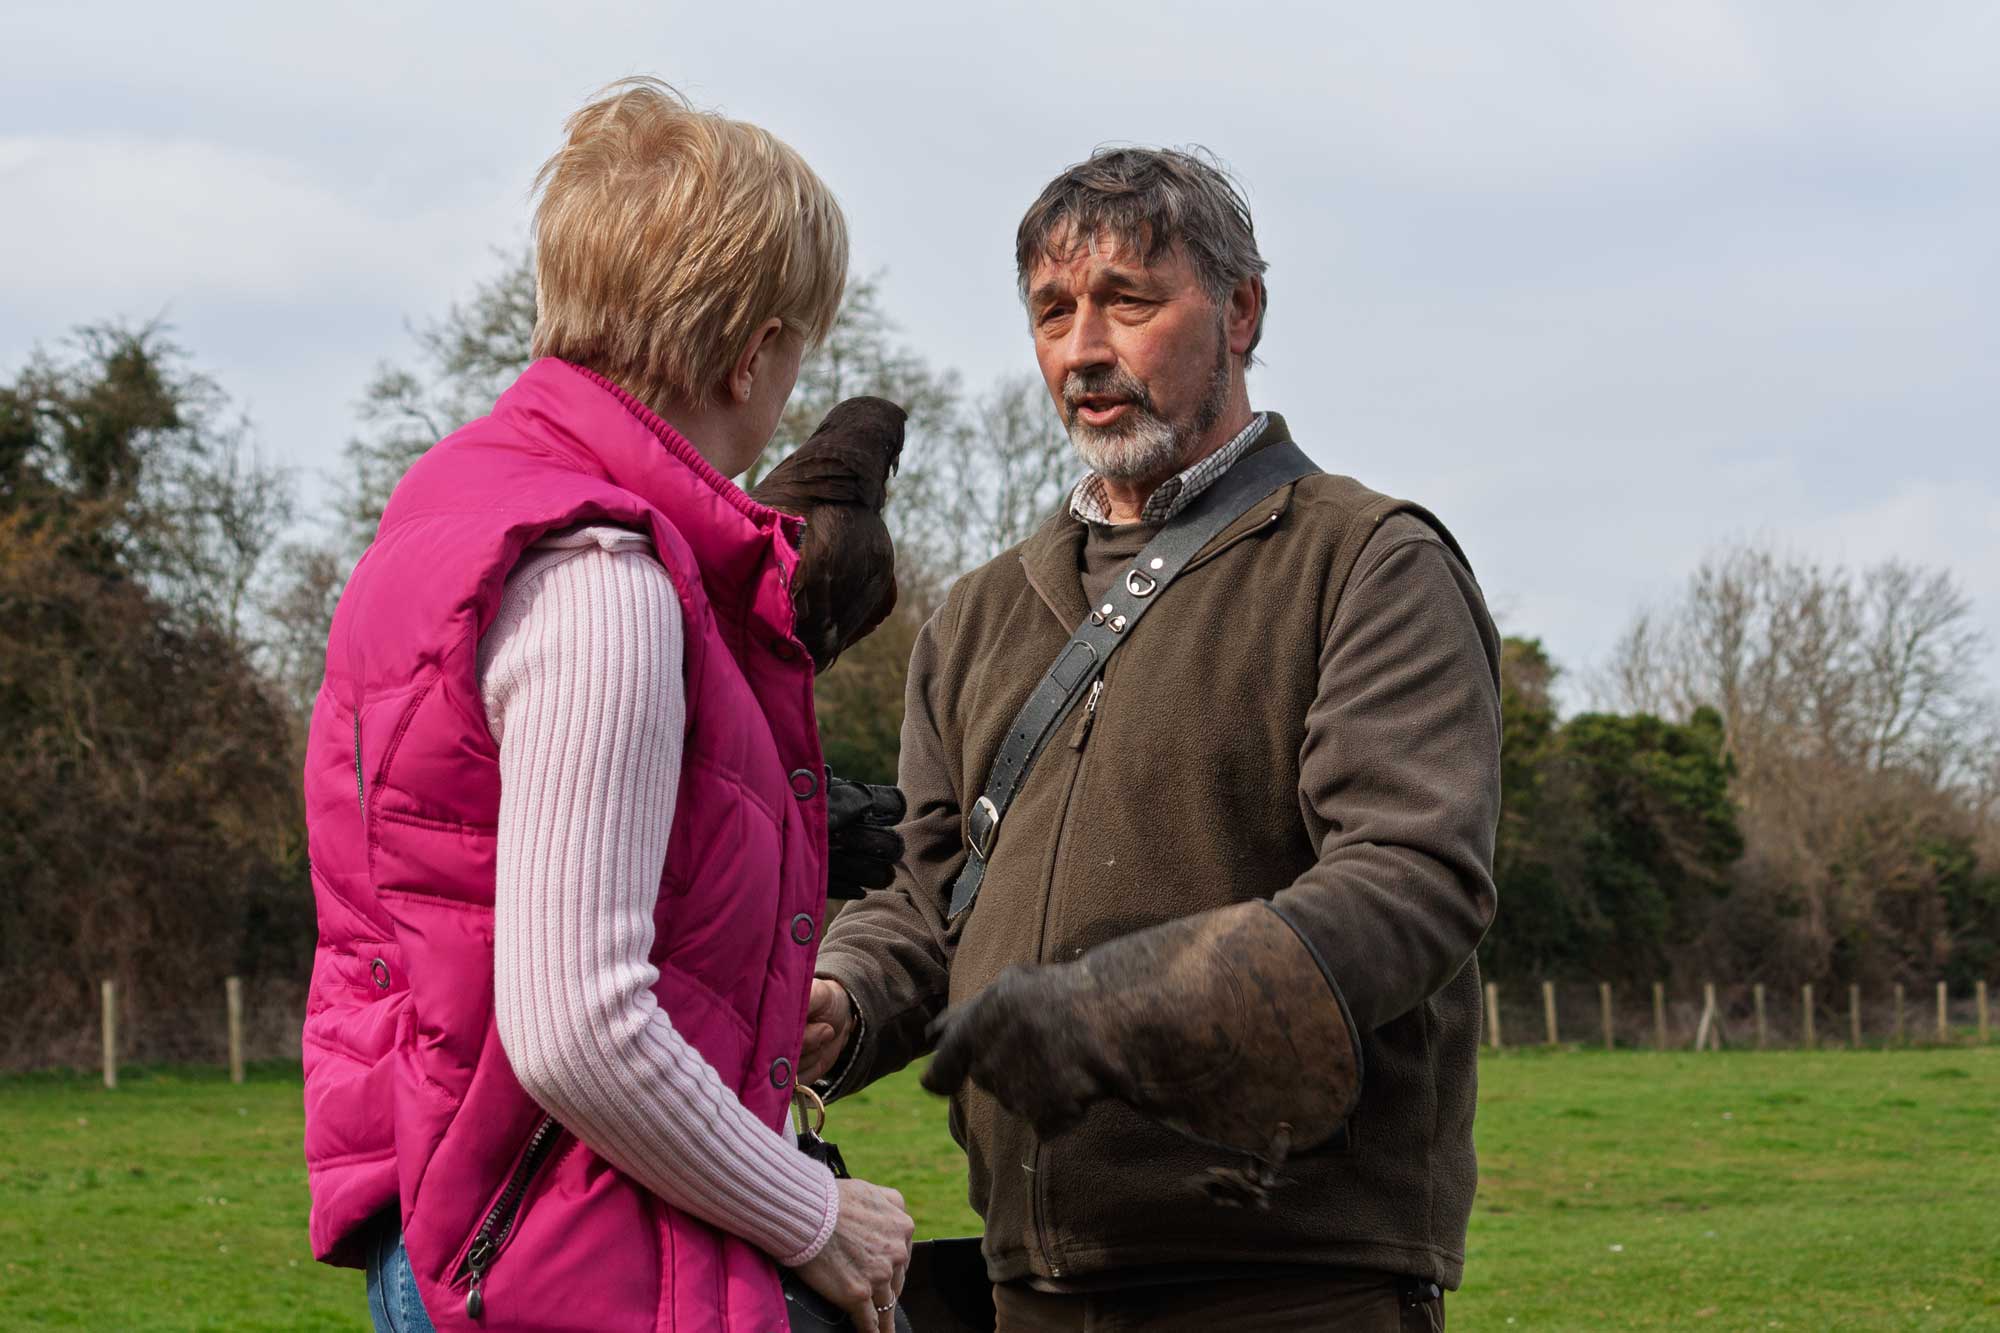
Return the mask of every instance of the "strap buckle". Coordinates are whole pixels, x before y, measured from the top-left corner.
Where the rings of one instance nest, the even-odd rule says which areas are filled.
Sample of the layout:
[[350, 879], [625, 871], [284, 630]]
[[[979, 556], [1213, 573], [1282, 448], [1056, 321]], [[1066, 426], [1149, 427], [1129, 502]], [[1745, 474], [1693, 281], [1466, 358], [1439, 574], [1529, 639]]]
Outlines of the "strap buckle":
[[983, 795], [975, 802], [968, 820], [967, 841], [970, 852], [982, 862], [987, 861], [997, 836], [1000, 818], [998, 809], [989, 797]]

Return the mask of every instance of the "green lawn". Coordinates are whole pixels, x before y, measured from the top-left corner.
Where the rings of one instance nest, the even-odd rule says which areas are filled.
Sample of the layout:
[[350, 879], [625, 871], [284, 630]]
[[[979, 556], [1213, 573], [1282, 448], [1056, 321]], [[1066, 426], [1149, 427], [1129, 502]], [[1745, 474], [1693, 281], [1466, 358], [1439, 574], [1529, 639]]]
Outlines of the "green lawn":
[[[1471, 1237], [1467, 1288], [1449, 1303], [1452, 1329], [2000, 1329], [2000, 1047], [1916, 1051], [1687, 1055], [1513, 1052], [1483, 1061], [1480, 1140], [1484, 1177]], [[359, 1274], [319, 1268], [305, 1253], [298, 1079], [290, 1069], [259, 1068], [241, 1088], [206, 1070], [128, 1071], [114, 1093], [83, 1077], [50, 1075], [0, 1080], [0, 1328], [177, 1329], [366, 1329]], [[922, 1234], [956, 1234], [972, 1226], [941, 1108], [905, 1077], [835, 1108], [831, 1129], [857, 1173], [897, 1184], [910, 1200]]]

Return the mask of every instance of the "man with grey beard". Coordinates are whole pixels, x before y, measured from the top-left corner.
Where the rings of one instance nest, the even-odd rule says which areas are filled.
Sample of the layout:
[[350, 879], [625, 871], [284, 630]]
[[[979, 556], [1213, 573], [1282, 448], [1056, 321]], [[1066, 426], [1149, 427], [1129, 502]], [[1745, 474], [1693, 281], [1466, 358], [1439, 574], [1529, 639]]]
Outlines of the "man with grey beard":
[[[1476, 1173], [1472, 1141], [1480, 988], [1473, 953], [1496, 908], [1491, 863], [1499, 797], [1498, 640], [1463, 553], [1434, 515], [1305, 464], [1278, 414], [1252, 410], [1246, 378], [1263, 330], [1266, 272], [1244, 198], [1211, 158], [1172, 150], [1105, 149], [1054, 179], [1019, 225], [1016, 266], [1039, 366], [1088, 473], [1035, 536], [960, 580], [919, 637], [910, 665], [899, 779], [909, 802], [906, 867], [836, 921], [819, 958], [801, 1072], [844, 1094], [936, 1050], [924, 1083], [950, 1096], [1002, 1329], [1436, 1329], [1459, 1278]], [[994, 813], [989, 776], [1018, 749], [1016, 717], [1071, 636], [1107, 623], [1119, 649]], [[1169, 571], [1144, 620], [1112, 616], [1120, 588], [1146, 597], [1162, 551], [1227, 498], [1246, 508]]]

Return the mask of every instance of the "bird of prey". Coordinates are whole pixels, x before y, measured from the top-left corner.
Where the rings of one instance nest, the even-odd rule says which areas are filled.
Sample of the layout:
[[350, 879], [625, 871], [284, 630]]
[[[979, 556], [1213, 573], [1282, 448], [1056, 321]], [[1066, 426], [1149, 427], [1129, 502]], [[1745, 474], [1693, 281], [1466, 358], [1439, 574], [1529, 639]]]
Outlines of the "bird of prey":
[[755, 501], [806, 520], [792, 591], [796, 634], [812, 656], [817, 672], [830, 668], [841, 653], [872, 631], [891, 613], [897, 597], [893, 543], [882, 516], [889, 477], [895, 471], [904, 441], [906, 412], [883, 398], [862, 396], [844, 400], [829, 412], [810, 437], [747, 492]]

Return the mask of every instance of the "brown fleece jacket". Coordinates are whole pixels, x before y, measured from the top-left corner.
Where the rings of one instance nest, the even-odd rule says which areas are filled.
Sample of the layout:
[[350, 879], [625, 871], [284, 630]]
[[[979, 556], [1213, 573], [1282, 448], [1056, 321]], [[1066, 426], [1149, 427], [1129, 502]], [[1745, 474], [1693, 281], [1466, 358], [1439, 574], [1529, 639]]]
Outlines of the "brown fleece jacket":
[[[1208, 545], [1111, 659], [1095, 712], [1076, 711], [1039, 760], [1005, 818], [977, 904], [960, 922], [944, 922], [950, 886], [964, 860], [964, 811], [978, 795], [1004, 731], [1087, 607], [1080, 581], [1087, 526], [1062, 512], [1022, 545], [962, 579], [920, 636], [911, 661], [899, 780], [910, 802], [907, 866], [894, 886], [848, 907], [829, 931], [818, 970], [846, 986], [866, 1022], [839, 1082], [849, 1092], [925, 1053], [924, 1027], [948, 1003], [965, 1001], [1010, 964], [1071, 960], [1093, 945], [1159, 922], [1255, 898], [1270, 899], [1312, 945], [1362, 1037], [1362, 1095], [1343, 1136], [1286, 1164], [1269, 1209], [1224, 1210], [1188, 1186], [1213, 1167], [1241, 1166], [1110, 1101], [1093, 1107], [1079, 1128], [1046, 1143], [974, 1086], [951, 1100], [950, 1127], [969, 1155], [970, 1199], [986, 1221], [985, 1252], [993, 1279], [1099, 1284], [1241, 1265], [1366, 1267], [1458, 1285], [1476, 1173], [1472, 1140], [1480, 989], [1473, 953], [1496, 908], [1491, 866], [1499, 799], [1498, 640], [1475, 581], [1433, 519], [1363, 512], [1381, 498], [1347, 477], [1313, 476], [1280, 488]], [[1274, 414], [1260, 447], [1288, 437]]]

